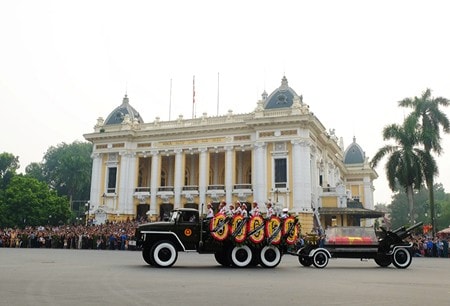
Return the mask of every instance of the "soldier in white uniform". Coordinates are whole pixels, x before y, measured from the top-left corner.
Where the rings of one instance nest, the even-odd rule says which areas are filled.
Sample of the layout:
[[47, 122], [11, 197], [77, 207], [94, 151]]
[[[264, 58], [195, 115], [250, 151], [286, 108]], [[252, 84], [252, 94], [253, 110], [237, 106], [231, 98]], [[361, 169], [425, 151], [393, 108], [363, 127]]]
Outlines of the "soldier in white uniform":
[[267, 205], [267, 212], [266, 217], [269, 218], [274, 215], [274, 211], [272, 207], [272, 203], [270, 202], [268, 202]]

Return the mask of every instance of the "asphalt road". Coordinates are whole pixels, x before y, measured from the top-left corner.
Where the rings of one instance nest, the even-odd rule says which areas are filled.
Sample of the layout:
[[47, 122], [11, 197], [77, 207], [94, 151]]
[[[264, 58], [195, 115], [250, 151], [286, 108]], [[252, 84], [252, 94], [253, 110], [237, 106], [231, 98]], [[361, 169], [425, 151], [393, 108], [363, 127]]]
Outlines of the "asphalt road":
[[11, 249], [1, 248], [0, 253], [0, 305], [187, 305], [277, 305], [450, 305], [450, 259], [428, 258], [415, 258], [408, 269], [400, 270], [393, 267], [380, 268], [372, 261], [362, 261], [355, 259], [332, 259], [325, 269], [307, 268], [300, 266], [296, 257], [289, 255], [284, 256], [279, 266], [274, 269], [266, 269], [259, 267], [243, 269], [225, 268], [218, 265], [212, 255], [202, 255], [195, 253], [180, 253], [177, 261], [172, 268], [162, 269], [147, 266], [142, 259], [140, 252], [130, 251], [60, 250], [46, 249]]

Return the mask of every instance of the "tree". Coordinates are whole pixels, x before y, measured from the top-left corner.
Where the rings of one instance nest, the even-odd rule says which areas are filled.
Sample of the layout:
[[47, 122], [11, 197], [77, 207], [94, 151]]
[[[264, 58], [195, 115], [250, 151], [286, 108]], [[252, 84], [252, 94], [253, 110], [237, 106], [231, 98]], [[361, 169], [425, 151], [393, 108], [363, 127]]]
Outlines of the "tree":
[[0, 189], [4, 189], [7, 185], [9, 181], [15, 174], [20, 165], [19, 162], [19, 157], [15, 156], [10, 153], [4, 152], [0, 154], [0, 180], [1, 178], [0, 185]]
[[30, 164], [25, 168], [25, 172], [27, 176], [37, 179], [37, 180], [45, 182], [46, 181], [43, 172], [43, 167], [41, 163], [38, 163], [34, 162]]
[[[408, 209], [408, 198], [406, 193], [401, 189], [397, 194], [394, 195], [390, 206], [392, 227], [397, 228], [410, 222], [407, 217]], [[414, 193], [414, 201], [415, 205], [414, 212], [414, 223], [422, 222], [426, 222], [428, 218], [427, 214], [429, 211], [429, 205], [428, 198], [429, 192], [426, 187]], [[442, 184], [434, 184], [434, 192], [438, 210], [441, 214], [440, 222], [445, 225], [448, 222], [445, 214], [450, 212], [450, 195], [446, 193]]]
[[65, 223], [70, 219], [71, 215], [67, 198], [58, 196], [55, 191], [50, 189], [46, 184], [28, 176], [19, 175], [15, 175], [11, 180], [4, 192], [2, 197], [3, 199], [2, 213], [0, 216], [0, 226], [4, 227], [7, 226], [11, 227], [14, 226], [22, 227], [26, 225], [36, 226], [39, 225]]
[[[431, 152], [434, 152], [439, 155], [442, 152], [440, 131], [441, 126], [445, 133], [450, 133], [450, 125], [448, 117], [439, 108], [439, 106], [447, 107], [449, 104], [449, 100], [442, 97], [431, 97], [431, 89], [427, 89], [422, 93], [421, 97], [407, 98], [399, 101], [399, 106], [412, 108], [413, 110], [409, 117], [416, 119], [416, 123], [420, 132], [420, 142], [423, 143], [425, 151], [428, 156], [427, 159], [431, 161]], [[429, 193], [430, 211], [433, 235], [436, 233], [436, 216], [434, 198], [434, 177], [437, 175], [438, 169], [436, 165], [427, 164], [424, 169], [424, 173], [427, 186]]]
[[84, 200], [89, 199], [90, 191], [90, 181], [91, 177], [92, 161], [90, 156], [92, 152], [92, 144], [85, 142], [76, 142], [69, 144], [63, 143], [55, 147], [50, 147], [44, 156], [42, 167], [43, 176], [48, 184], [57, 191], [59, 195], [67, 195], [71, 201], [75, 199], [80, 200]]
[[372, 167], [376, 167], [379, 162], [383, 157], [388, 156], [388, 160], [385, 167], [390, 189], [395, 192], [398, 184], [403, 188], [408, 196], [409, 218], [410, 222], [413, 223], [414, 207], [414, 190], [420, 190], [424, 178], [423, 167], [424, 162], [432, 164], [433, 160], [428, 160], [423, 150], [417, 147], [419, 135], [416, 130], [416, 119], [412, 117], [405, 119], [402, 125], [393, 124], [386, 126], [383, 130], [383, 140], [393, 140], [398, 144], [394, 145], [388, 144], [378, 150], [371, 162]]

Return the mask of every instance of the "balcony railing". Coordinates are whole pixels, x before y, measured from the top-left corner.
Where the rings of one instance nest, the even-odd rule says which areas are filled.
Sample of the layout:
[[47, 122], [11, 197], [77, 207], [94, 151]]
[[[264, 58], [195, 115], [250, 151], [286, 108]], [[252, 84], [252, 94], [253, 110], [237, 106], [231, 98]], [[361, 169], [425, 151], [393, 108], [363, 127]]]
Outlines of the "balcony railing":
[[247, 190], [251, 190], [252, 188], [252, 184], [235, 184], [233, 187], [234, 190], [243, 190], [243, 189]]
[[136, 193], [150, 193], [150, 187], [136, 187], [135, 190]]
[[174, 191], [174, 187], [172, 186], [162, 186], [158, 188], [158, 192], [172, 192]]
[[188, 186], [183, 186], [182, 189], [184, 191], [198, 191], [199, 187], [196, 185], [186, 185]]
[[225, 186], [223, 185], [209, 185], [208, 188], [208, 190], [225, 190]]

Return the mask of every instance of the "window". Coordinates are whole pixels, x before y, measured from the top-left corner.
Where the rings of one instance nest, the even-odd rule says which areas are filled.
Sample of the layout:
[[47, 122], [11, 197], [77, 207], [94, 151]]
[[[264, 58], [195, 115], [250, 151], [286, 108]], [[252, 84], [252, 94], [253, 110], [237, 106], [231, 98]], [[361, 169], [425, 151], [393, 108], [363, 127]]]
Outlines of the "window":
[[108, 178], [107, 185], [107, 193], [115, 193], [116, 191], [116, 187], [117, 171], [117, 167], [109, 167], [108, 169], [108, 173], [107, 180]]
[[274, 160], [275, 164], [275, 187], [278, 188], [285, 188], [287, 184], [287, 162], [286, 158], [277, 158]]

